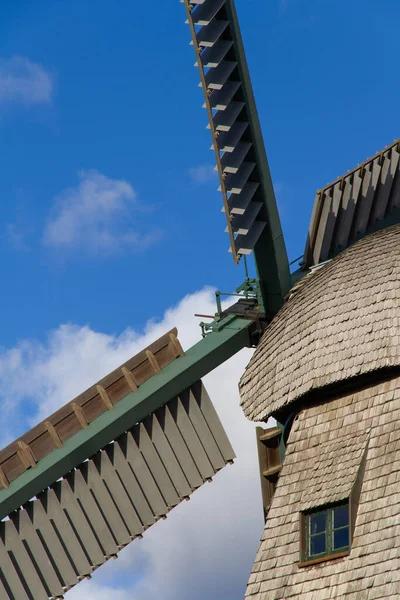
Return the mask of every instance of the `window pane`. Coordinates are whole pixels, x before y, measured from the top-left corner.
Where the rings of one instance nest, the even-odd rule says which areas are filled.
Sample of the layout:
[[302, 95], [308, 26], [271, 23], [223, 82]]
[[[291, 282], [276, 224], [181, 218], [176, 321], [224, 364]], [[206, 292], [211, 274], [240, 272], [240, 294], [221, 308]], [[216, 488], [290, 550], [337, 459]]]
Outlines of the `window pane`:
[[326, 514], [325, 512], [310, 516], [310, 533], [312, 534], [324, 532], [326, 529]]
[[335, 529], [341, 527], [350, 525], [349, 524], [349, 512], [348, 505], [340, 507], [334, 509], [334, 527]]
[[326, 550], [326, 537], [325, 533], [324, 533], [316, 535], [310, 537], [310, 555], [314, 555], [324, 553]]
[[334, 549], [338, 549], [343, 547], [347, 547], [349, 544], [349, 529], [350, 528], [346, 527], [345, 528], [334, 531]]

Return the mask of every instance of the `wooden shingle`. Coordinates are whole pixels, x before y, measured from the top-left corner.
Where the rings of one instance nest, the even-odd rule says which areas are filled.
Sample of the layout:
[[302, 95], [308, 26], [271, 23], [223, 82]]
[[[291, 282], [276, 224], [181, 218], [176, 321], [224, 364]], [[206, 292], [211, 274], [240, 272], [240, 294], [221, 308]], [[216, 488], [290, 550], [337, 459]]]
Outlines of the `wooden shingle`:
[[400, 365], [400, 225], [396, 225], [363, 238], [306, 279], [303, 285], [299, 286], [266, 330], [239, 384], [242, 407], [246, 416], [255, 421], [265, 420], [272, 414], [313, 390], [377, 370]]
[[[247, 600], [291, 599], [298, 600], [309, 598], [317, 600], [376, 600], [386, 598], [394, 599], [400, 597], [400, 505], [399, 501], [400, 483], [400, 446], [399, 442], [400, 404], [400, 377], [373, 385], [368, 389], [360, 390], [326, 402], [321, 394], [321, 404], [302, 410], [294, 422], [289, 436], [286, 454], [246, 593]], [[360, 495], [352, 545], [349, 556], [299, 569], [300, 553], [300, 511], [348, 498], [362, 459], [365, 466], [361, 480]], [[360, 416], [347, 430], [342, 427], [342, 411]], [[367, 399], [372, 399], [372, 411], [367, 419], [362, 418]], [[321, 444], [321, 426], [327, 435]]]

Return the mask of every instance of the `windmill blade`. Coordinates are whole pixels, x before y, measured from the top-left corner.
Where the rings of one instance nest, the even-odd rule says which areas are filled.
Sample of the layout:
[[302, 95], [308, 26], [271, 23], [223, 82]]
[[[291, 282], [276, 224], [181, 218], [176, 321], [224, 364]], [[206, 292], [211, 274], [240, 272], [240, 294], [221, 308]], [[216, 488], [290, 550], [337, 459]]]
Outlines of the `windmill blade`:
[[235, 454], [200, 378], [245, 346], [254, 344], [260, 333], [257, 317], [239, 304], [226, 312], [215, 331], [184, 353], [174, 328], [0, 452], [0, 596], [6, 600], [59, 598], [111, 558], [132, 541], [143, 536], [144, 532], [173, 509], [235, 458]]
[[355, 168], [317, 192], [314, 205], [304, 257], [304, 267], [308, 268], [332, 258], [362, 237], [378, 229], [399, 222], [400, 194], [400, 139]]
[[[205, 102], [203, 106], [208, 112], [208, 125], [212, 138], [212, 148], [215, 152], [216, 166], [220, 181], [220, 186], [230, 243], [230, 250], [236, 265], [242, 254], [254, 253], [258, 275], [262, 283], [265, 311], [273, 314], [279, 309], [290, 286], [289, 267], [272, 184], [251, 84], [233, 0], [205, 0], [201, 3], [181, 0], [185, 5], [196, 57], [196, 64], [200, 73], [200, 84], [204, 92]], [[236, 215], [247, 213], [245, 234]]]
[[[3, 583], [8, 590], [18, 587], [18, 580], [29, 598], [36, 600], [60, 597], [112, 557], [133, 540], [141, 538], [145, 530], [162, 518], [166, 518], [168, 512], [206, 481], [210, 481], [217, 471], [233, 460], [234, 454], [201, 381], [190, 388], [155, 412], [151, 418], [139, 423], [85, 461], [10, 515], [10, 519], [0, 523], [0, 548], [2, 552]], [[18, 569], [5, 559], [6, 555], [17, 560]], [[1, 596], [5, 599], [16, 597], [12, 594]]]

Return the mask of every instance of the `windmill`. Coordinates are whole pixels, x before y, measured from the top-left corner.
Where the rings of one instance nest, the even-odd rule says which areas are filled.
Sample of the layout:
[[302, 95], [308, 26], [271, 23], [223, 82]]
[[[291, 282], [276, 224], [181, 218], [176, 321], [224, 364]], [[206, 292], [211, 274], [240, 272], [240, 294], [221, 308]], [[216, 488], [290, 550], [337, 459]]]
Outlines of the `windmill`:
[[[398, 243], [400, 232], [397, 226], [400, 197], [399, 141], [317, 193], [303, 264], [297, 273], [291, 276], [233, 0], [183, 0], [203, 88], [231, 254], [236, 265], [252, 253], [257, 277], [247, 277], [233, 295], [237, 301], [224, 311], [217, 291], [215, 320], [202, 324], [202, 339], [186, 352], [173, 329], [0, 452], [0, 598], [11, 600], [60, 598], [132, 541], [142, 537], [147, 530], [236, 457], [201, 378], [246, 346], [257, 348], [240, 383], [243, 410], [248, 418], [262, 422], [274, 415], [278, 426], [257, 432], [266, 527], [246, 594], [255, 600], [271, 598], [394, 598], [400, 594], [398, 572], [399, 547], [389, 520], [398, 518], [396, 458], [398, 454], [398, 336], [394, 322], [398, 317]], [[370, 565], [379, 565], [371, 575]], [[380, 537], [374, 523], [384, 532]]]

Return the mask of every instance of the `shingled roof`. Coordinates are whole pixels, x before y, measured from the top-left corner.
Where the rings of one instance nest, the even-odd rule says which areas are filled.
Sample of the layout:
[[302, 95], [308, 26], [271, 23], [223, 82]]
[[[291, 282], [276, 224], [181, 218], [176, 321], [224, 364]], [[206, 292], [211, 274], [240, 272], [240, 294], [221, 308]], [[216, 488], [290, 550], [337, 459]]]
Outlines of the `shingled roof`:
[[239, 384], [242, 407], [246, 416], [253, 421], [263, 420], [312, 390], [383, 368], [400, 365], [399, 307], [400, 303], [400, 225], [396, 225], [363, 238], [313, 274], [290, 298], [273, 320], [265, 332]]

